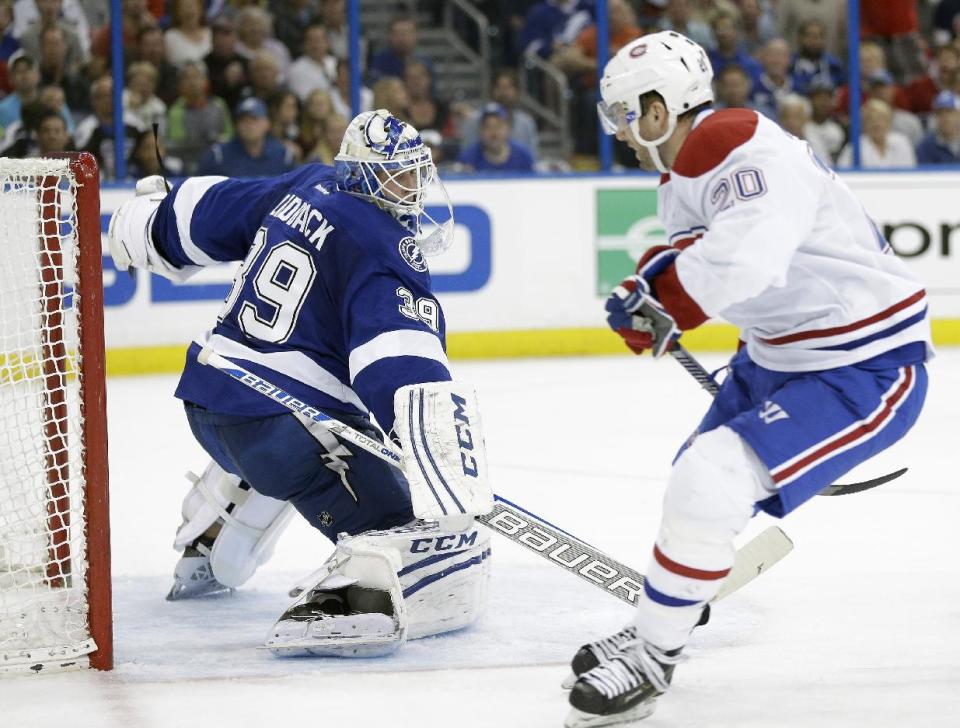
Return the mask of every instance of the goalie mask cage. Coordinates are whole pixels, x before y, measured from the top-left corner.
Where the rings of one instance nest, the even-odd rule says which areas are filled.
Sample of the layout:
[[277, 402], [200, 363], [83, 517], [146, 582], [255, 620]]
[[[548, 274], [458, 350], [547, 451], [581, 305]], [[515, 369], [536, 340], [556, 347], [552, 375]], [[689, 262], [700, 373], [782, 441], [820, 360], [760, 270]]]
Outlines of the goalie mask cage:
[[98, 168], [90, 154], [69, 154], [60, 158], [0, 159], [0, 673], [43, 672], [81, 667], [112, 668], [112, 621], [110, 581], [101, 250]]

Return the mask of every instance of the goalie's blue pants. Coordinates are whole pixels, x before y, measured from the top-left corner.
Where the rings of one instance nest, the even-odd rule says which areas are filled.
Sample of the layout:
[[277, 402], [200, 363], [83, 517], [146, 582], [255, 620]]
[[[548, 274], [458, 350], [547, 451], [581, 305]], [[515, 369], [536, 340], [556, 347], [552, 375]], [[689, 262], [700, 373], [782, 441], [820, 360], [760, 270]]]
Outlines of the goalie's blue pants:
[[[333, 541], [339, 533], [355, 534], [372, 529], [387, 529], [408, 523], [414, 519], [407, 482], [400, 471], [362, 449], [346, 445], [331, 434], [329, 442], [320, 443], [292, 414], [265, 416], [243, 416], [215, 413], [188, 402], [184, 407], [194, 436], [212, 458], [225, 470], [240, 477], [261, 494], [292, 503], [307, 521]], [[345, 413], [327, 412], [331, 416], [372, 437], [380, 439], [378, 431], [365, 419]]]
[[769, 470], [778, 493], [756, 504], [760, 510], [781, 518], [854, 467], [901, 439], [917, 420], [927, 392], [927, 375], [923, 362], [926, 354], [924, 344], [909, 344], [866, 361], [829, 370], [802, 372], [783, 372], [764, 369], [749, 358], [745, 347], [732, 358], [728, 375], [696, 432], [703, 433], [725, 424], [747, 442]]

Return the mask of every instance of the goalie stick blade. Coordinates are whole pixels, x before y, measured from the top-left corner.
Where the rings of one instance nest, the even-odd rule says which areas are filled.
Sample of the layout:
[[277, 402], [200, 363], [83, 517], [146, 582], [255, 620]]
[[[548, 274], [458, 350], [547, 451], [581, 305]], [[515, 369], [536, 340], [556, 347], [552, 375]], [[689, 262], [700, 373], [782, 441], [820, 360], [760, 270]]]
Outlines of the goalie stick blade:
[[818, 495], [825, 496], [834, 496], [858, 493], [884, 484], [898, 478], [907, 472], [908, 468], [905, 467], [886, 475], [866, 481], [847, 484], [835, 484], [828, 486], [821, 491]]
[[738, 550], [735, 563], [712, 602], [720, 601], [766, 572], [789, 553], [794, 548], [793, 543], [781, 528], [775, 526], [771, 526]]

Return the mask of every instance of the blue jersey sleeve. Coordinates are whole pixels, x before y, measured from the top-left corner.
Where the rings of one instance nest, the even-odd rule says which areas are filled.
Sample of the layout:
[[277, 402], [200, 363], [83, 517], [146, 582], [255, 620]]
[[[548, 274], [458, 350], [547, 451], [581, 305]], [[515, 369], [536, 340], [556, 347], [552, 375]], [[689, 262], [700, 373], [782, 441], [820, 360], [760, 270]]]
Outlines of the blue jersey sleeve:
[[244, 260], [258, 229], [269, 212], [291, 187], [297, 184], [301, 176], [313, 173], [308, 166], [277, 177], [262, 179], [230, 179], [218, 176], [193, 177], [177, 184], [160, 205], [152, 225], [153, 240], [159, 253], [176, 266], [205, 266], [220, 262]]

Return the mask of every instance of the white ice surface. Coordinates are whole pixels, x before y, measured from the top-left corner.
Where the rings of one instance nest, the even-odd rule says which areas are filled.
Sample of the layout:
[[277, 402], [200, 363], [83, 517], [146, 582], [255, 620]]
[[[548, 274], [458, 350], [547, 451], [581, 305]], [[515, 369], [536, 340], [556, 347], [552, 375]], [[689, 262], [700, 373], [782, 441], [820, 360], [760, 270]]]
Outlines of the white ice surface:
[[[285, 588], [320, 563], [330, 548], [319, 535], [298, 521], [285, 533], [274, 559], [234, 597], [175, 603], [163, 601], [176, 555], [171, 546], [188, 468], [199, 472], [205, 461], [173, 396], [174, 376], [114, 379], [108, 383], [117, 668], [110, 674], [90, 672], [0, 680], [0, 728], [204, 728], [302, 725], [320, 728], [413, 727], [559, 727], [568, 708], [559, 684], [571, 653], [584, 641], [616, 630], [631, 617], [629, 607], [506, 541], [495, 537], [491, 605], [481, 624], [461, 633], [408, 643], [394, 658], [366, 660], [280, 659], [256, 648], [286, 603]], [[933, 362], [926, 411], [908, 439], [843, 479], [860, 480], [909, 465], [909, 474], [867, 494], [811, 501], [781, 524], [797, 545], [786, 561], [717, 608], [709, 626], [697, 631], [671, 690], [644, 726], [806, 727], [811, 726], [960, 726], [960, 581], [958, 577], [958, 402], [960, 398], [960, 350], [946, 350]], [[456, 374], [477, 382], [486, 421], [486, 435], [497, 491], [641, 570], [646, 567], [670, 459], [709, 401], [676, 364], [628, 357], [457, 364]], [[772, 521], [759, 515], [746, 537]], [[704, 357], [704, 364], [720, 366], [719, 357]]]

